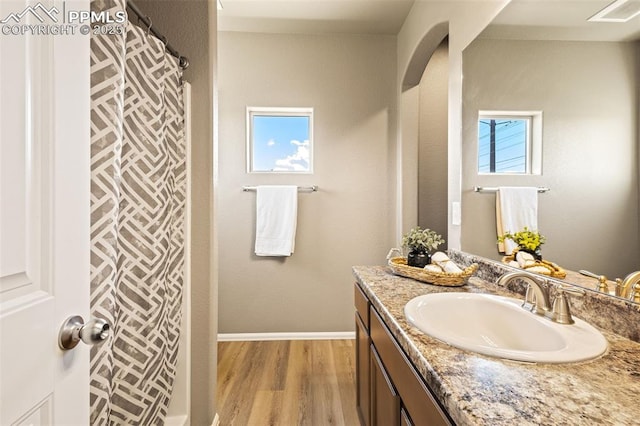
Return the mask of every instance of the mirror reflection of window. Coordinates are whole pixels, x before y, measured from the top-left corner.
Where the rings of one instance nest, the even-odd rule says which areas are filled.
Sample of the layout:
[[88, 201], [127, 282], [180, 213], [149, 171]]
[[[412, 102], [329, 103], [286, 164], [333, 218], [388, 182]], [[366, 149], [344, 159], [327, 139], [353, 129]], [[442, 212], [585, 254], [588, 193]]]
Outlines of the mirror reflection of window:
[[540, 131], [533, 130], [541, 126], [541, 113], [513, 112], [503, 112], [499, 113], [481, 112], [478, 119], [478, 174], [540, 174], [541, 137], [539, 137]]
[[309, 108], [271, 108], [249, 107], [247, 111], [247, 170], [251, 173], [269, 172], [274, 173], [312, 173], [312, 134], [313, 110]]
[[526, 173], [526, 167], [528, 159], [529, 119], [517, 119], [485, 118], [479, 120], [479, 130], [478, 141], [479, 145], [478, 162], [478, 172], [483, 173]]

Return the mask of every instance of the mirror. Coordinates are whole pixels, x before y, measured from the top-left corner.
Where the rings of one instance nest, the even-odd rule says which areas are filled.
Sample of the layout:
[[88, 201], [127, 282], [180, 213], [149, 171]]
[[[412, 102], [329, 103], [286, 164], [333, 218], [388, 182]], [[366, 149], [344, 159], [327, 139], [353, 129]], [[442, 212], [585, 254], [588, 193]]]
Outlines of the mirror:
[[[496, 243], [495, 194], [474, 192], [473, 187], [525, 186], [548, 187], [550, 191], [539, 194], [538, 230], [547, 238], [542, 248], [543, 257], [571, 271], [586, 270], [615, 279], [640, 270], [639, 161], [640, 93], [640, 14], [625, 23], [609, 22], [591, 22], [587, 20], [606, 7], [612, 0], [542, 2], [529, 0], [513, 0], [463, 53], [463, 71], [462, 246], [462, 250], [496, 260], [501, 260]], [[541, 175], [484, 175], [477, 172], [478, 113], [483, 110], [496, 111], [543, 111]], [[569, 272], [567, 282], [595, 289], [597, 280]]]

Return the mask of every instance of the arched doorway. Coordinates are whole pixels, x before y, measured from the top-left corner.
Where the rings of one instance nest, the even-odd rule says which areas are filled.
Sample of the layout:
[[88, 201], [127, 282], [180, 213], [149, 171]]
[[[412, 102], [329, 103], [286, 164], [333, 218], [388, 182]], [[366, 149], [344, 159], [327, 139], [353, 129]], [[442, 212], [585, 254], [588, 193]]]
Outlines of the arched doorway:
[[448, 77], [449, 73], [448, 56], [448, 39], [449, 25], [447, 21], [434, 26], [424, 36], [415, 49], [402, 78], [402, 91], [400, 95], [400, 126], [399, 196], [401, 207], [401, 216], [399, 221], [400, 233], [417, 224], [435, 230], [447, 239], [447, 231], [448, 205], [447, 201], [448, 187], [447, 179], [448, 147]]

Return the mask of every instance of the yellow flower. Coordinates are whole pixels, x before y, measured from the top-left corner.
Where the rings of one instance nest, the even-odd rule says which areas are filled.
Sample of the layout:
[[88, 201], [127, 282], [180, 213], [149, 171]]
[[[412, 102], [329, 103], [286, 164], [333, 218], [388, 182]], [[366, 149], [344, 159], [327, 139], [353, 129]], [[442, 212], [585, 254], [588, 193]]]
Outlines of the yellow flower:
[[524, 227], [524, 229], [520, 231], [515, 233], [507, 232], [503, 235], [498, 238], [498, 242], [504, 242], [506, 238], [514, 241], [519, 247], [534, 251], [540, 247], [545, 241], [545, 237], [537, 231], [533, 231], [528, 229], [528, 227]]

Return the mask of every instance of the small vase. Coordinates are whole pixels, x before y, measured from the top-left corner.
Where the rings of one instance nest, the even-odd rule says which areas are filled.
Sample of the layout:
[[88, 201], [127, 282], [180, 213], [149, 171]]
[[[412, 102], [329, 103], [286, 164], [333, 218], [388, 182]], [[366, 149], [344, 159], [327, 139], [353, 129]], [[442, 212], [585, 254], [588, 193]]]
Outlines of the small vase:
[[541, 249], [542, 248], [538, 247], [534, 250], [533, 250], [526, 248], [519, 247], [519, 251], [525, 252], [531, 254], [536, 260], [540, 261], [542, 260], [542, 256]]
[[414, 251], [409, 252], [407, 258], [407, 262], [408, 266], [423, 268], [431, 262], [431, 256], [429, 253], [422, 251]]

